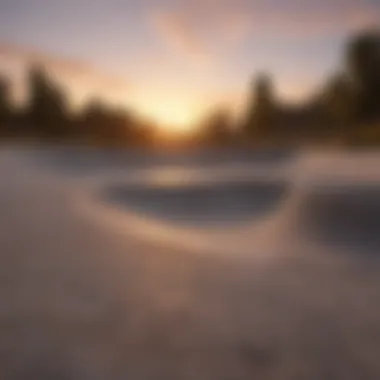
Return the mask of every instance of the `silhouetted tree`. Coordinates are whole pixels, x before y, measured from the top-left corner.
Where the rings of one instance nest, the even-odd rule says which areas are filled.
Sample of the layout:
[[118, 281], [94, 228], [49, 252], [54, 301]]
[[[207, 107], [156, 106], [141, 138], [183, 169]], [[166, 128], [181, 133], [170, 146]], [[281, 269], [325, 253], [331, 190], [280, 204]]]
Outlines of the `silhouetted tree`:
[[84, 108], [82, 116], [83, 123], [82, 124], [82, 131], [85, 136], [95, 138], [100, 136], [102, 130], [106, 127], [107, 119], [107, 110], [105, 106], [101, 101], [97, 100], [91, 100], [88, 105]]
[[100, 100], [92, 100], [84, 111], [83, 118], [83, 131], [85, 135], [91, 139], [96, 141], [110, 144], [125, 145], [129, 143], [133, 139], [132, 132], [132, 125], [134, 122], [131, 116], [127, 111], [119, 109], [112, 109], [106, 106]]
[[153, 120], [133, 118], [133, 122], [129, 130], [129, 140], [131, 145], [138, 146], [144, 146], [142, 147], [153, 146], [155, 143], [156, 133], [159, 128], [157, 123]]
[[0, 77], [0, 134], [5, 135], [9, 130], [12, 117], [12, 109], [10, 99], [10, 84], [8, 80], [4, 77]]
[[349, 42], [347, 50], [347, 58], [349, 71], [353, 79], [357, 93], [358, 109], [358, 117], [362, 120], [372, 120], [380, 115], [380, 31], [368, 31], [355, 37]]
[[68, 115], [67, 103], [65, 95], [61, 89], [51, 80], [43, 68], [36, 66], [29, 71], [29, 86], [30, 96], [29, 109], [27, 114], [28, 118], [37, 132], [50, 137], [61, 137], [67, 133]]
[[102, 133], [103, 138], [111, 143], [123, 146], [128, 144], [131, 137], [130, 129], [131, 127], [132, 121], [130, 116], [126, 110], [116, 109], [110, 111], [108, 117], [106, 129]]
[[215, 111], [210, 115], [207, 118], [201, 125], [201, 139], [207, 143], [218, 145], [225, 144], [231, 141], [232, 135], [232, 123], [231, 116], [227, 110], [223, 109], [220, 109]]
[[333, 125], [340, 126], [347, 128], [354, 121], [356, 108], [356, 97], [354, 91], [352, 82], [348, 76], [344, 74], [338, 74], [331, 78], [327, 85], [324, 97], [328, 119]]
[[270, 132], [276, 120], [276, 113], [277, 109], [275, 100], [272, 79], [266, 74], [259, 74], [253, 84], [252, 96], [248, 106], [248, 116], [246, 122], [246, 130], [249, 135], [254, 138], [259, 138], [267, 136]]

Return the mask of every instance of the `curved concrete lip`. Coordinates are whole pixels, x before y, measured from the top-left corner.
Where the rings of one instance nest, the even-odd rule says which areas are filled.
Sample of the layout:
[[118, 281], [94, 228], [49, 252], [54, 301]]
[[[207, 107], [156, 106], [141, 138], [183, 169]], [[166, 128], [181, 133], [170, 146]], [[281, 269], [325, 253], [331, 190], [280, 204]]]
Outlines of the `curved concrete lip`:
[[306, 194], [299, 207], [300, 212], [297, 227], [301, 233], [327, 246], [330, 246], [360, 253], [364, 252], [376, 254], [380, 254], [380, 183], [366, 184], [349, 183], [347, 182], [339, 185], [319, 186], [312, 189]]
[[[78, 205], [95, 221], [119, 234], [169, 246], [201, 253], [223, 255], [249, 255], [253, 257], [270, 257], [277, 254], [278, 242], [271, 237], [273, 220], [288, 196], [289, 185], [283, 180], [253, 180], [249, 181], [229, 183], [225, 186], [220, 187], [220, 183], [209, 183], [205, 182], [193, 184], [190, 188], [183, 186], [168, 187], [159, 185], [155, 187], [141, 183], [105, 182], [95, 188], [90, 197], [86, 190], [79, 199]], [[226, 210], [219, 206], [225, 206], [227, 200], [232, 200]]]
[[129, 184], [119, 183], [111, 184], [100, 190], [100, 196], [102, 201], [126, 211], [131, 211], [166, 222], [186, 227], [218, 227], [235, 226], [260, 219], [277, 208], [288, 192], [288, 185], [283, 181], [278, 180], [272, 181], [258, 181], [240, 180], [222, 183], [202, 181], [197, 183], [172, 185], [168, 184], [151, 185], [147, 184]]

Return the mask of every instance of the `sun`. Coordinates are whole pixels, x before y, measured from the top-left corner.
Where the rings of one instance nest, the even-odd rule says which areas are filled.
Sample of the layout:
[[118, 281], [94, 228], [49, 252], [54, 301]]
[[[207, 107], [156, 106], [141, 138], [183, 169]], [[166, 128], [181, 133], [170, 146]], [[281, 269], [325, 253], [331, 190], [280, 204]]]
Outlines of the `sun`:
[[190, 135], [196, 128], [196, 122], [195, 117], [196, 113], [191, 108], [179, 103], [173, 102], [169, 104], [163, 102], [161, 103], [157, 102], [147, 107], [147, 115], [155, 121], [160, 132], [169, 135]]
[[152, 111], [154, 112], [154, 116], [157, 122], [159, 127], [163, 132], [179, 134], [189, 133], [192, 131], [193, 125], [192, 114], [188, 111], [174, 106], [172, 107], [168, 107], [158, 108]]
[[172, 109], [164, 109], [157, 111], [157, 115], [159, 119], [162, 123], [165, 123], [174, 127], [175, 126], [180, 129], [184, 128], [186, 129], [190, 123], [190, 115], [188, 115], [186, 111], [181, 110], [174, 108], [170, 108]]

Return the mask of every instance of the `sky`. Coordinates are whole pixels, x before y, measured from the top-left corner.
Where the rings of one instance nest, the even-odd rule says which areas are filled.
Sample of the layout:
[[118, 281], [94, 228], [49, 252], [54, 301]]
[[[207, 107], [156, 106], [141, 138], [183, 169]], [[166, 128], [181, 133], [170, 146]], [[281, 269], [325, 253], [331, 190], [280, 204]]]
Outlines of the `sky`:
[[92, 97], [101, 97], [113, 104], [132, 107], [145, 115], [157, 118], [163, 122], [188, 123], [211, 106], [240, 106], [249, 92], [252, 79], [257, 72], [267, 71], [273, 74], [278, 95], [284, 99], [297, 100], [315, 91], [327, 75], [339, 69], [342, 64], [343, 47], [349, 35], [368, 26], [377, 26], [380, 22], [380, 0], [138, 0], [0, 0], [0, 70], [11, 74], [15, 84], [16, 96], [22, 96], [25, 64], [38, 58], [68, 90], [73, 105], [81, 105]]

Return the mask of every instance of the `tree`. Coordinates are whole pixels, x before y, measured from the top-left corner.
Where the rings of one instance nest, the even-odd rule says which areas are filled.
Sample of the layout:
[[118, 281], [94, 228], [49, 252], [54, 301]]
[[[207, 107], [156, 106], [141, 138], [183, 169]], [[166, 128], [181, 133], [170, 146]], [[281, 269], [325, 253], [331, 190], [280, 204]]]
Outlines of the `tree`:
[[10, 101], [10, 84], [8, 80], [4, 77], [0, 77], [0, 128], [1, 134], [6, 133], [9, 127], [9, 123], [11, 122], [12, 114], [12, 109]]
[[334, 125], [339, 126], [346, 127], [354, 122], [355, 110], [355, 95], [354, 95], [352, 82], [347, 75], [340, 73], [332, 77], [328, 83], [325, 93], [325, 104], [328, 118]]
[[206, 120], [202, 124], [201, 129], [202, 139], [208, 143], [219, 145], [224, 144], [230, 141], [232, 136], [232, 122], [231, 117], [228, 111], [224, 109], [218, 109], [208, 116]]
[[65, 95], [61, 89], [54, 83], [51, 80], [43, 68], [35, 65], [29, 72], [29, 85], [30, 97], [28, 117], [33, 126], [38, 133], [52, 137], [61, 137], [67, 133], [68, 115], [67, 103]]
[[121, 145], [126, 145], [129, 141], [131, 137], [130, 131], [132, 122], [131, 118], [127, 111], [119, 109], [112, 109], [107, 116], [107, 120], [106, 127], [102, 132], [102, 137], [107, 141], [114, 144]]
[[362, 120], [371, 120], [380, 116], [380, 31], [368, 31], [355, 37], [349, 42], [347, 50], [347, 65], [354, 82], [357, 94], [358, 106], [358, 117]]
[[95, 137], [99, 136], [101, 132], [105, 127], [107, 115], [107, 110], [103, 103], [98, 100], [91, 100], [85, 108], [83, 112], [83, 124], [82, 128], [83, 134], [89, 137]]
[[99, 100], [92, 100], [84, 111], [83, 118], [83, 131], [85, 135], [91, 139], [109, 144], [125, 145], [131, 140], [133, 139], [132, 127], [133, 121], [131, 115], [126, 111], [118, 109], [114, 109], [107, 107]]
[[248, 116], [246, 122], [246, 131], [250, 136], [259, 138], [268, 135], [275, 122], [277, 109], [275, 100], [272, 79], [266, 74], [259, 74], [256, 78], [253, 83], [252, 97], [248, 107]]

